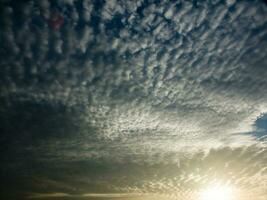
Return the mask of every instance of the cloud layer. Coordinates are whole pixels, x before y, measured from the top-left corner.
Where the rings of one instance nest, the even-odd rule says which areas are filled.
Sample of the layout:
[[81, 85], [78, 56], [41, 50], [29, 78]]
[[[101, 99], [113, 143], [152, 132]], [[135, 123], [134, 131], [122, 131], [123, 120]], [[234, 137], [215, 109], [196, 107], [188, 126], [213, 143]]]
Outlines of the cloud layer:
[[[96, 1], [64, 0], [56, 1], [7, 1], [0, 2], [0, 119], [2, 123], [0, 136], [2, 161], [1, 173], [5, 174], [1, 186], [9, 183], [20, 188], [16, 193], [39, 193], [78, 195], [85, 194], [136, 193], [161, 195], [167, 193], [175, 198], [190, 199], [198, 188], [194, 185], [206, 183], [212, 172], [213, 180], [218, 179], [215, 168], [228, 171], [227, 165], [232, 162], [234, 166], [230, 167], [232, 175], [228, 177], [231, 183], [246, 188], [260, 200], [266, 198], [266, 185], [257, 186], [259, 182], [266, 182], [266, 160], [262, 152], [266, 152], [266, 132], [256, 120], [267, 112], [267, 18], [267, 5], [262, 1], [160, 1], [146, 0], [124, 1], [120, 0]], [[211, 164], [211, 172], [202, 172], [201, 163]], [[218, 165], [209, 160], [209, 156], [219, 157]], [[15, 177], [20, 177], [26, 184], [21, 188]], [[73, 183], [78, 183], [83, 190], [76, 191]], [[127, 167], [127, 172], [115, 170]], [[188, 172], [182, 165], [190, 165]], [[59, 173], [58, 178], [54, 173], [55, 168]], [[136, 176], [132, 177], [128, 174], [137, 172]], [[141, 169], [147, 172], [147, 176], [141, 173]], [[202, 157], [198, 158], [198, 152], [203, 153]], [[179, 170], [179, 175], [172, 175]], [[154, 167], [160, 171], [153, 172]], [[88, 171], [82, 167], [88, 166]]]

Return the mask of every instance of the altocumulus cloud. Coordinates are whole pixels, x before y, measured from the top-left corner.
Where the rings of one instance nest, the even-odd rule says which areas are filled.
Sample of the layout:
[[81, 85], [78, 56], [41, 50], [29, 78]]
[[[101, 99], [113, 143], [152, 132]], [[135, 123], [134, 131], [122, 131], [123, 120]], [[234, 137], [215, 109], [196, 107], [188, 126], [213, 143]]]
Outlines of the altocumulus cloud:
[[[267, 111], [267, 5], [262, 1], [160, 1], [147, 0], [125, 1], [114, 0], [100, 1], [61, 0], [57, 1], [13, 1], [5, 0], [0, 3], [0, 102], [1, 138], [1, 189], [5, 197], [11, 195], [34, 193], [51, 195], [56, 194], [78, 195], [92, 193], [106, 194], [117, 193], [132, 193], [166, 195], [170, 198], [193, 199], [199, 184], [207, 184], [209, 178], [230, 180], [234, 184], [248, 189], [248, 193], [257, 195], [254, 199], [265, 199], [266, 185], [256, 185], [266, 181], [266, 133], [254, 134], [256, 120]], [[223, 171], [226, 177], [220, 177], [215, 169]], [[5, 185], [10, 185], [8, 190]]]

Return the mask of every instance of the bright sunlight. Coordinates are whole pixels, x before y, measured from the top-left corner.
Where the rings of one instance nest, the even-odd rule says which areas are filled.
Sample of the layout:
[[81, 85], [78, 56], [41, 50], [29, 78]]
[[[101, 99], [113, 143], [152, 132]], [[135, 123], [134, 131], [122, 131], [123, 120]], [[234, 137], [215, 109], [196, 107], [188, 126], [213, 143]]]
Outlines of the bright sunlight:
[[232, 187], [228, 185], [221, 185], [217, 184], [206, 188], [200, 191], [200, 200], [235, 200], [234, 197], [233, 187]]

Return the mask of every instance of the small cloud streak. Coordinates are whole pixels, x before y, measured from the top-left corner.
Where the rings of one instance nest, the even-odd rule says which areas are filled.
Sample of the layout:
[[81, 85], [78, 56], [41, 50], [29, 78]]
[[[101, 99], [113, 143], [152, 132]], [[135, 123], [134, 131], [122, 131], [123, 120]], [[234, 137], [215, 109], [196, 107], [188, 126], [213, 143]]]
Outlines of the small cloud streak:
[[34, 199], [43, 199], [50, 198], [65, 197], [69, 197], [74, 196], [66, 193], [33, 193], [35, 194], [31, 194], [29, 197], [29, 198]]
[[31, 199], [48, 199], [53, 198], [51, 199], [58, 198], [68, 198], [87, 199], [95, 198], [108, 199], [137, 199], [153, 199], [161, 197], [164, 198], [164, 196], [162, 195], [151, 194], [147, 193], [92, 193], [78, 194], [58, 193], [35, 193], [29, 196], [27, 196]]

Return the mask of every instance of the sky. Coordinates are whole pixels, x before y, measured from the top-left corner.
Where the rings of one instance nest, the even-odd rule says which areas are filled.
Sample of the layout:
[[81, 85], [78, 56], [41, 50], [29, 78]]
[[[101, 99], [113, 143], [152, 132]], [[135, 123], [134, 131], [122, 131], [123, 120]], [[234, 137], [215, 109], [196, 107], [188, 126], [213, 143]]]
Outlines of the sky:
[[121, 200], [199, 200], [203, 189], [214, 185], [229, 186], [234, 190], [234, 200], [266, 200], [267, 196], [267, 7], [266, 1], [256, 0], [103, 0], [42, 0], [38, 1], [24, 0], [1, 0], [0, 5], [0, 200], [26, 199]]

